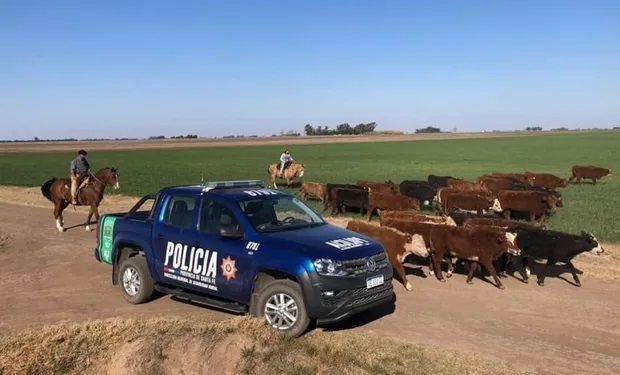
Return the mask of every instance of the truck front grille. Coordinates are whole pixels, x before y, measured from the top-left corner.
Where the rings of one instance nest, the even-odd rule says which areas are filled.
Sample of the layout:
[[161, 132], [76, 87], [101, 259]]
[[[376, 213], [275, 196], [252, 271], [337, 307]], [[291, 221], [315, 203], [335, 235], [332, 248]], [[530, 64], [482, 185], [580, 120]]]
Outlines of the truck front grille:
[[[388, 266], [388, 261], [385, 252], [381, 252], [372, 256], [350, 260], [342, 261], [345, 270], [349, 276], [357, 276], [365, 274], [369, 272], [373, 272], [384, 269]], [[374, 261], [375, 269], [370, 269], [368, 268], [369, 260]]]

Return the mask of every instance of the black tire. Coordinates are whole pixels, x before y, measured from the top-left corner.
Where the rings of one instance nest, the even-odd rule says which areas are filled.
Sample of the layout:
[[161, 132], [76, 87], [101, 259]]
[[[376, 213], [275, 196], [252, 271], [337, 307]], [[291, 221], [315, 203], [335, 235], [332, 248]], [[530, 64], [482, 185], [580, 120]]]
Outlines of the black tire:
[[[151, 300], [154, 294], [154, 284], [149, 272], [145, 256], [137, 255], [132, 257], [125, 259], [120, 266], [118, 276], [118, 282], [121, 288], [121, 292], [124, 298], [129, 302], [133, 304], [140, 304]], [[124, 279], [125, 272], [131, 273], [135, 273], [136, 277], [134, 281], [138, 281], [138, 286], [134, 282], [133, 285], [125, 284]]]
[[[289, 280], [274, 280], [268, 284], [258, 292], [256, 310], [258, 317], [263, 317], [269, 326], [287, 336], [294, 337], [299, 337], [306, 331], [310, 323], [310, 319], [308, 315], [300, 286], [296, 282]], [[286, 299], [291, 298], [294, 302], [294, 306], [296, 306], [296, 319], [293, 324], [289, 326], [289, 319], [284, 316], [276, 316], [274, 322], [273, 314], [269, 314], [266, 310], [267, 302], [273, 302], [273, 298], [282, 297]], [[282, 326], [278, 326], [277, 321], [282, 322]], [[271, 316], [272, 322], [269, 321]]]

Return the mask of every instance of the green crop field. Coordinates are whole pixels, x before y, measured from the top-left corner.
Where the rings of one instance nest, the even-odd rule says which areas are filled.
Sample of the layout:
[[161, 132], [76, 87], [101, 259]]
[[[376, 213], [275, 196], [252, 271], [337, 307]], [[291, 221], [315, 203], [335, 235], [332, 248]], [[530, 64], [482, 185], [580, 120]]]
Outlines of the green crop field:
[[[571, 166], [575, 164], [592, 164], [607, 167], [618, 173], [620, 169], [620, 132], [598, 132], [578, 134], [546, 135], [527, 137], [376, 143], [301, 145], [291, 148], [292, 155], [306, 166], [305, 180], [323, 182], [353, 182], [358, 179], [399, 182], [404, 179], [425, 179], [428, 174], [448, 175], [473, 179], [481, 174], [495, 171], [520, 172], [527, 170], [551, 172], [564, 177], [569, 177]], [[122, 194], [137, 196], [156, 191], [164, 186], [200, 182], [202, 175], [208, 180], [243, 179], [267, 179], [267, 164], [276, 162], [282, 150], [281, 146], [249, 146], [241, 147], [124, 151], [94, 151], [88, 156], [94, 171], [106, 166], [119, 167]], [[620, 242], [620, 227], [615, 219], [620, 207], [620, 179], [616, 177], [602, 179], [595, 187], [589, 184], [578, 186], [572, 185], [562, 190], [565, 205], [550, 218], [549, 228], [575, 233], [584, 230], [592, 232], [605, 242]], [[67, 175], [69, 162], [74, 153], [47, 153], [43, 154], [0, 154], [0, 185], [40, 186], [49, 177]]]

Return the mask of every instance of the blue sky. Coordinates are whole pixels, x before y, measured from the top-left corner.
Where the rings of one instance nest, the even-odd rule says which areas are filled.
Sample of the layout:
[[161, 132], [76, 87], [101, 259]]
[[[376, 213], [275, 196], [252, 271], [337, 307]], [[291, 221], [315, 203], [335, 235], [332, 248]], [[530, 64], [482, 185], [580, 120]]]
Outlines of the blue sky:
[[232, 134], [271, 134], [290, 129], [302, 130], [304, 124], [323, 125], [377, 121], [380, 130], [397, 129], [408, 131], [429, 125], [462, 131], [523, 128], [527, 126], [560, 127], [620, 126], [620, 1], [217, 1], [56, 1], [0, 0], [0, 139], [81, 137], [139, 137], [195, 133], [205, 137]]

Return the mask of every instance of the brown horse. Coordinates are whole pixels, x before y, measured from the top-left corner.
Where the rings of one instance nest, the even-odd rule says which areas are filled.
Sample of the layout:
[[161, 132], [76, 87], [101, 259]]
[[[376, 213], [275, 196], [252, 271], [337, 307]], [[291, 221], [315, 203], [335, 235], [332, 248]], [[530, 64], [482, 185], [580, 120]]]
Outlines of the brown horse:
[[[120, 186], [117, 170], [114, 168], [103, 168], [93, 175], [90, 175], [90, 184], [79, 190], [77, 196], [78, 205], [87, 206], [91, 206], [86, 223], [86, 231], [91, 231], [90, 227], [91, 219], [94, 213], [97, 222], [99, 219], [98, 207], [103, 198], [103, 195], [106, 185], [111, 185], [116, 191]], [[62, 214], [64, 210], [71, 202], [71, 194], [70, 187], [72, 182], [68, 179], [60, 179], [52, 178], [44, 183], [41, 187], [42, 194], [54, 204], [54, 217], [56, 221], [56, 227], [60, 232], [64, 232], [64, 220]]]
[[273, 186], [273, 187], [277, 189], [276, 178], [281, 178], [285, 180], [288, 186], [290, 186], [294, 179], [298, 177], [301, 178], [304, 174], [304, 167], [302, 163], [293, 162], [284, 170], [282, 178], [278, 176], [279, 169], [278, 164], [271, 164], [268, 168], [268, 173], [270, 177], [271, 181], [269, 187]]

